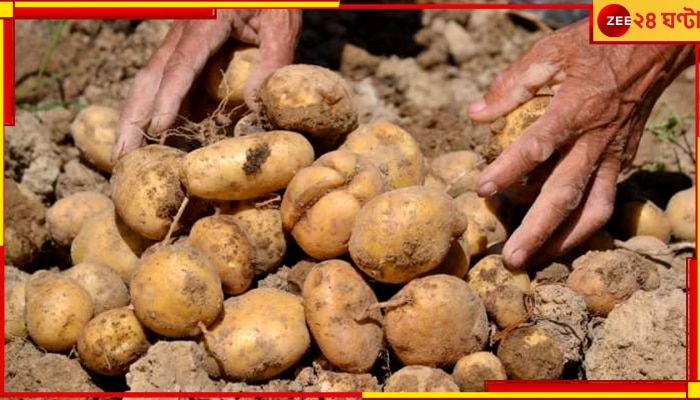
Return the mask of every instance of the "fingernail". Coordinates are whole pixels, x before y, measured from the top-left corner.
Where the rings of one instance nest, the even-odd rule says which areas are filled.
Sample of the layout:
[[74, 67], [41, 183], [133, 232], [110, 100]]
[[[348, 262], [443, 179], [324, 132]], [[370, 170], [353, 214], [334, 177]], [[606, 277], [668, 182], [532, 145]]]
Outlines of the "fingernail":
[[487, 105], [484, 99], [481, 99], [476, 102], [470, 105], [469, 105], [468, 109], [469, 113], [479, 113], [483, 111], [486, 107]]
[[482, 196], [490, 197], [496, 194], [497, 192], [497, 188], [494, 182], [489, 181], [485, 183], [480, 185], [477, 189], [478, 194]]
[[513, 252], [509, 258], [509, 262], [510, 266], [514, 269], [521, 269], [524, 265], [527, 258], [527, 255], [525, 251], [521, 249], [518, 249]]

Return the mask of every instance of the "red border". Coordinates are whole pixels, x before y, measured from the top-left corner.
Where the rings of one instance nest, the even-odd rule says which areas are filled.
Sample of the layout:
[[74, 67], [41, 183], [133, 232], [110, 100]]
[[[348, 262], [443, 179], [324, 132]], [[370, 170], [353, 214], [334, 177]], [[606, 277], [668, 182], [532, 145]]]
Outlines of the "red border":
[[4, 99], [3, 116], [4, 126], [13, 126], [15, 122], [15, 54], [14, 49], [15, 37], [14, 20], [6, 19], [3, 25], [3, 60], [4, 82], [5, 91], [3, 95]]

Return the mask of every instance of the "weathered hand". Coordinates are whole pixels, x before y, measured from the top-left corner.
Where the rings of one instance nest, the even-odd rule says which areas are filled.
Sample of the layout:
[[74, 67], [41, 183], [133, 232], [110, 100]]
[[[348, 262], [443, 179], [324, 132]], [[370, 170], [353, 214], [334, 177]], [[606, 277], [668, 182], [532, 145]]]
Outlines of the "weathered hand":
[[163, 43], [146, 65], [136, 76], [121, 117], [118, 130], [118, 137], [112, 153], [113, 161], [142, 145], [144, 131], [157, 136], [170, 127], [175, 121], [180, 105], [209, 58], [230, 38], [248, 44], [259, 46], [261, 51], [260, 65], [254, 70], [245, 87], [245, 100], [249, 108], [255, 109], [255, 92], [266, 77], [277, 69], [292, 62], [301, 26], [301, 10], [219, 10], [215, 20], [175, 21]]
[[622, 168], [632, 160], [651, 110], [662, 92], [681, 71], [693, 63], [692, 46], [632, 45], [590, 45], [589, 40], [589, 27], [587, 19], [552, 33], [539, 41], [505, 72], [496, 78], [482, 100], [469, 106], [470, 117], [479, 122], [490, 122], [508, 113], [531, 98], [541, 87], [550, 86], [556, 91], [546, 113], [529, 128], [520, 139], [502, 153], [481, 175], [477, 185], [479, 195], [488, 196], [505, 189], [526, 175], [557, 151], [561, 157], [520, 226], [515, 230], [502, 251], [507, 265], [514, 269], [523, 269], [533, 258], [542, 259], [560, 255], [572, 249], [605, 224], [613, 211], [617, 179]]

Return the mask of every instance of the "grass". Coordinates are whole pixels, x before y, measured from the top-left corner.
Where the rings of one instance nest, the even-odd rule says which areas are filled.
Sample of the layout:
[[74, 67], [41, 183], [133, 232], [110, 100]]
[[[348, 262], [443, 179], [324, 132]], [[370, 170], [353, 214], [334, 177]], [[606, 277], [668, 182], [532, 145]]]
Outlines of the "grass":
[[[648, 132], [661, 142], [670, 145], [674, 154], [679, 171], [682, 170], [680, 161], [679, 152], [690, 158], [694, 166], [696, 162], [695, 145], [688, 140], [687, 133], [692, 126], [694, 119], [694, 114], [690, 113], [680, 116], [670, 106], [666, 105], [670, 112], [670, 117], [659, 121], [650, 122], [644, 130]], [[644, 167], [645, 170], [654, 171], [659, 171], [664, 170], [665, 163], [661, 160], [647, 162]]]

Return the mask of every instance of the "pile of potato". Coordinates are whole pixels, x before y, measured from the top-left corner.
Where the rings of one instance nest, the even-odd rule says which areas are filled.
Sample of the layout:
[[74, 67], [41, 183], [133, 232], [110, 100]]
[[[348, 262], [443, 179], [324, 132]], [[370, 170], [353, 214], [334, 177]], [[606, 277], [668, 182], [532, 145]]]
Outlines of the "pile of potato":
[[[559, 379], [564, 369], [564, 353], [546, 331], [527, 324], [531, 314], [531, 282], [527, 272], [509, 272], [497, 250], [515, 224], [510, 214], [512, 195], [483, 199], [474, 194], [475, 180], [487, 161], [472, 151], [457, 151], [428, 161], [409, 132], [385, 120], [360, 125], [349, 86], [331, 70], [309, 65], [292, 65], [278, 70], [265, 81], [259, 95], [261, 111], [241, 119], [232, 136], [190, 152], [159, 144], [146, 145], [113, 164], [109, 160], [116, 122], [109, 109], [93, 106], [82, 110], [71, 130], [85, 158], [111, 176], [111, 197], [85, 191], [59, 200], [45, 214], [55, 245], [69, 247], [74, 266], [62, 272], [39, 271], [9, 290], [5, 304], [5, 332], [7, 340], [28, 337], [37, 345], [53, 353], [75, 350], [86, 369], [105, 376], [121, 375], [160, 338], [187, 338], [201, 342], [229, 380], [257, 382], [275, 378], [297, 364], [314, 347], [338, 371], [361, 373], [370, 372], [387, 349], [405, 366], [386, 381], [385, 391], [479, 391], [487, 379]], [[576, 261], [567, 286], [583, 296], [592, 312], [603, 316], [637, 290], [659, 286], [655, 271], [619, 263], [613, 251], [590, 252]], [[694, 240], [694, 188], [677, 194], [664, 212], [649, 202], [631, 203], [622, 208], [627, 236], [652, 235], [661, 240]], [[236, 63], [238, 75], [210, 68], [209, 95], [234, 107], [242, 105], [242, 73], [257, 55], [240, 48], [226, 62]], [[548, 103], [538, 97], [494, 127], [494, 146], [507, 146]], [[312, 259], [313, 267], [300, 273], [300, 295], [271, 288], [257, 288], [255, 283], [281, 266]], [[611, 282], [609, 271], [614, 271], [623, 278]], [[596, 245], [598, 250], [611, 249], [611, 244]]]

